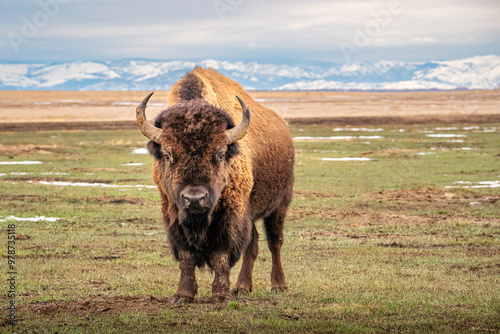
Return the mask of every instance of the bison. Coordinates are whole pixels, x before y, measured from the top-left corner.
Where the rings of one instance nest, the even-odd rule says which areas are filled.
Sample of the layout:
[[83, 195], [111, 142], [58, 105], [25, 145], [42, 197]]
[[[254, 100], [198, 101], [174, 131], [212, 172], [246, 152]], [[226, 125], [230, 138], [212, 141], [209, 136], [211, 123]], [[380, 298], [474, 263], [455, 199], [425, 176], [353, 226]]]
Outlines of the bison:
[[292, 197], [294, 152], [291, 136], [283, 118], [273, 111], [262, 106], [251, 98], [240, 85], [214, 70], [197, 67], [172, 86], [169, 98], [169, 107], [158, 115], [153, 125], [146, 120], [145, 110], [147, 103], [153, 93], [146, 97], [136, 109], [137, 122], [143, 135], [150, 140], [147, 145], [149, 153], [154, 157], [153, 178], [159, 189], [163, 221], [174, 258], [179, 262], [180, 276], [177, 291], [171, 299], [171, 303], [191, 302], [194, 298], [198, 289], [195, 276], [195, 268], [207, 265], [213, 270], [212, 299], [217, 302], [230, 297], [230, 270], [243, 254], [242, 267], [232, 293], [249, 293], [252, 289], [252, 272], [258, 253], [258, 234], [255, 224], [257, 220], [262, 219], [272, 257], [271, 291], [288, 289], [281, 261], [281, 251], [285, 216]]

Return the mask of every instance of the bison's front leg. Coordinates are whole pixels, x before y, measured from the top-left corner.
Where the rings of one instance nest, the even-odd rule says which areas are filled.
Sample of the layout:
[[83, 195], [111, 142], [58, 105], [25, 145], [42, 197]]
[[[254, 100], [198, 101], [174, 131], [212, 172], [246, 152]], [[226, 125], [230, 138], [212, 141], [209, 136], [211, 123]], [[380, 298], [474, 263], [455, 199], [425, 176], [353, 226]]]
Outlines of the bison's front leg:
[[180, 275], [180, 279], [177, 290], [176, 292], [171, 300], [171, 304], [180, 304], [184, 302], [191, 302], [196, 294], [198, 289], [195, 276], [195, 261], [193, 256], [189, 253], [185, 251], [179, 251], [179, 267], [181, 272]]
[[233, 290], [232, 289], [233, 294], [237, 295], [241, 294], [242, 295], [247, 294], [252, 291], [252, 274], [254, 263], [257, 258], [258, 254], [258, 238], [259, 236], [256, 228], [254, 224], [252, 234], [252, 238], [243, 255], [243, 259], [241, 269], [239, 274], [238, 279]]
[[214, 302], [220, 302], [225, 300], [230, 297], [230, 282], [229, 278], [230, 274], [229, 252], [216, 252], [212, 257], [209, 262], [211, 267], [214, 271], [214, 278], [212, 286], [212, 298]]

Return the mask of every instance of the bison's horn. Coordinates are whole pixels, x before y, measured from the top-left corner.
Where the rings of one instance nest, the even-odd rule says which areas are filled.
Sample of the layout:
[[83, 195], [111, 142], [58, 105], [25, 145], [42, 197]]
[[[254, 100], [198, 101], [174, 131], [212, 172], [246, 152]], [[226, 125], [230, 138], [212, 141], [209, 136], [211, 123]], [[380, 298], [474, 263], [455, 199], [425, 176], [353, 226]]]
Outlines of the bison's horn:
[[148, 102], [150, 98], [154, 92], [146, 97], [136, 109], [136, 116], [137, 122], [143, 135], [152, 141], [161, 144], [161, 136], [162, 130], [156, 127], [149, 123], [146, 117], [145, 112], [146, 107]]
[[226, 137], [229, 145], [230, 144], [234, 143], [241, 139], [245, 136], [250, 124], [251, 112], [250, 110], [243, 100], [237, 96], [236, 96], [242, 108], [243, 115], [242, 120], [238, 125], [233, 128], [226, 131]]

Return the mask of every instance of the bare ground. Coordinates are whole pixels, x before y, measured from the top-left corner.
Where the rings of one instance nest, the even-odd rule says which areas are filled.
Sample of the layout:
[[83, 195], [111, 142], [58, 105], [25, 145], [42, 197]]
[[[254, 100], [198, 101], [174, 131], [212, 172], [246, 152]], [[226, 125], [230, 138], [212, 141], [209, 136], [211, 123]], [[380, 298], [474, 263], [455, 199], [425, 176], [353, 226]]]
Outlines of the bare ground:
[[[321, 124], [325, 123], [341, 125], [348, 124], [410, 124], [433, 123], [495, 123], [500, 121], [500, 90], [484, 91], [401, 92], [250, 92], [251, 96], [263, 105], [280, 113], [291, 124]], [[0, 91], [0, 131], [100, 130], [135, 129], [135, 107], [148, 92], [60, 92], [38, 91]], [[154, 95], [148, 108], [149, 119], [153, 119], [159, 112], [167, 107], [168, 91], [160, 91]]]

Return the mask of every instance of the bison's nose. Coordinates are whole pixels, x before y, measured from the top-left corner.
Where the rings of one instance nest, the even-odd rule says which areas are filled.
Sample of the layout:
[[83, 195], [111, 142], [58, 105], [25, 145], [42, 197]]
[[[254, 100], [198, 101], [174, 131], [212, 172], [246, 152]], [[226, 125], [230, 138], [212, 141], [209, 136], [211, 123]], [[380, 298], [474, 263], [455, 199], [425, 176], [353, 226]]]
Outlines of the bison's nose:
[[181, 196], [182, 200], [185, 204], [185, 208], [194, 211], [204, 211], [208, 208], [207, 204], [208, 200], [208, 192], [205, 187], [197, 186], [188, 186], [182, 191]]

